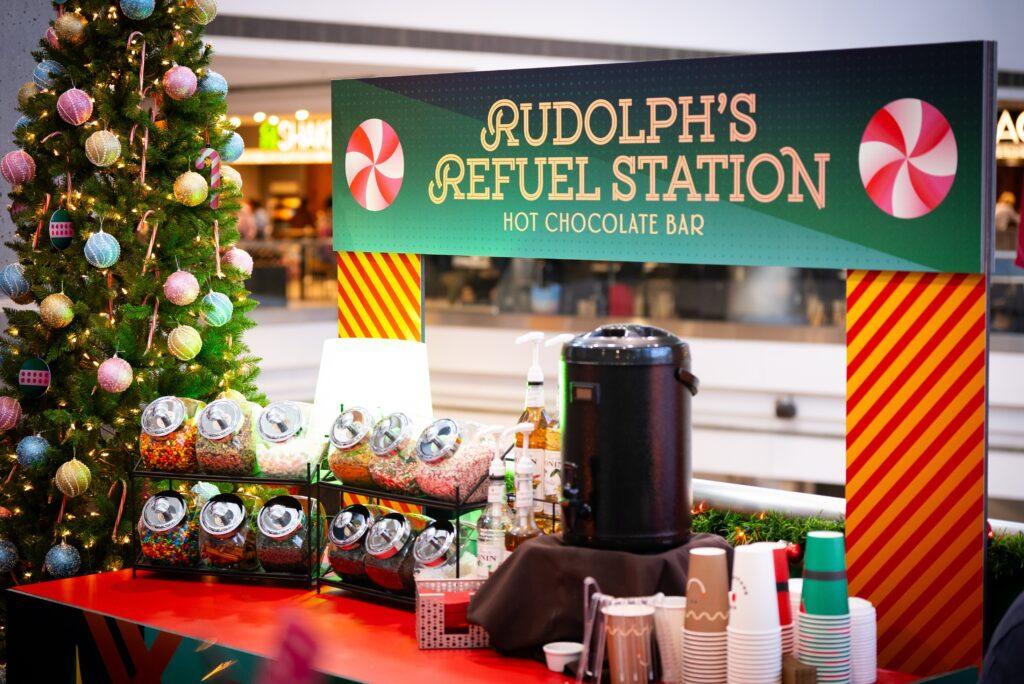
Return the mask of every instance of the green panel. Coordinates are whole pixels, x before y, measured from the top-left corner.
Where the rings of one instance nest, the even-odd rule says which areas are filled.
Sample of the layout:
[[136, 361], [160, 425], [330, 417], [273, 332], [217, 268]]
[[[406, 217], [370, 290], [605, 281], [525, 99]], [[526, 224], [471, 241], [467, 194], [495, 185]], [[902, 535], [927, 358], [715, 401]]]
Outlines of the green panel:
[[[337, 250], [691, 263], [966, 272], [981, 272], [990, 205], [986, 169], [991, 169], [993, 150], [987, 149], [992, 75], [991, 44], [978, 42], [905, 47], [342, 81], [333, 83], [334, 191], [334, 243]], [[945, 130], [934, 117], [917, 126], [913, 107], [898, 132], [918, 144], [912, 155], [913, 183], [895, 183], [903, 207], [922, 198], [930, 211], [914, 218], [897, 218], [873, 203], [862, 180], [859, 157], [867, 123], [888, 103], [909, 98], [924, 101], [926, 116], [936, 110], [948, 123], [955, 141], [955, 167], [952, 154], [921, 154], [928, 141], [916, 131]], [[346, 152], [364, 121], [383, 119], [397, 135], [404, 163], [396, 169], [395, 156], [372, 148], [377, 167], [364, 157], [349, 155], [355, 192], [346, 178]], [[592, 132], [567, 145], [556, 144], [554, 107], [547, 113], [548, 136], [542, 136], [541, 103], [571, 102], [583, 112], [593, 105]], [[519, 115], [513, 147], [506, 135], [489, 151], [494, 112]], [[622, 136], [650, 130], [652, 112], [675, 123], [658, 131], [659, 142], [632, 142]], [[401, 176], [398, 195], [361, 190], [365, 179]], [[669, 198], [672, 175], [684, 163], [693, 179], [693, 191], [677, 187]], [[534, 146], [525, 140], [522, 104], [530, 104], [530, 132], [543, 140]], [[679, 141], [687, 96], [693, 141]], [[362, 207], [355, 196], [386, 197], [375, 212]], [[461, 169], [463, 179], [440, 193], [438, 180]], [[702, 122], [700, 96], [713, 96], [708, 127]], [[632, 199], [614, 198], [612, 189], [629, 190], [623, 175], [637, 185]], [[556, 168], [566, 179], [553, 185], [550, 158], [570, 159]], [[575, 132], [575, 116], [566, 104], [563, 133]], [[593, 139], [612, 129], [613, 119], [602, 100], [615, 112], [616, 133], [606, 142]], [[526, 197], [538, 183], [538, 168], [546, 174], [537, 199]], [[947, 195], [934, 188], [952, 174]], [[894, 185], [884, 173], [876, 179], [881, 189]], [[495, 160], [508, 180], [496, 181]], [[752, 120], [757, 132], [744, 141]], [[763, 159], [749, 175], [750, 161]], [[706, 131], [715, 139], [700, 141]]]

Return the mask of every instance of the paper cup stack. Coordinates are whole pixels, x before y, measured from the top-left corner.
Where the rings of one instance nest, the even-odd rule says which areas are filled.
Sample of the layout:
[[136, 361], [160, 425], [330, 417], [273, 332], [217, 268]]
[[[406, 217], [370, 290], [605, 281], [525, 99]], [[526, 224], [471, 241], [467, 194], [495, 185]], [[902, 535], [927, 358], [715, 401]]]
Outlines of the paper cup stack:
[[800, 661], [816, 667], [818, 682], [851, 682], [851, 621], [845, 567], [845, 551], [843, 534], [836, 532], [817, 531], [809, 533], [806, 545], [804, 574], [802, 585], [801, 611], [798, 615], [797, 656]]
[[779, 617], [783, 654], [795, 654], [795, 632], [794, 613], [798, 611], [799, 602], [795, 610], [792, 605], [789, 584], [789, 568], [786, 542], [782, 541], [775, 542], [758, 542], [753, 546], [763, 546], [772, 550], [775, 574], [775, 587], [777, 592]]
[[730, 594], [730, 615], [727, 630], [727, 681], [731, 684], [775, 684], [781, 681], [782, 663], [781, 634], [773, 552], [769, 545], [738, 546], [734, 551], [733, 573]]
[[697, 548], [690, 551], [683, 643], [683, 679], [689, 684], [719, 684], [727, 679], [727, 629], [729, 618], [728, 577], [727, 559], [723, 548]]
[[851, 652], [852, 684], [870, 684], [876, 681], [877, 675], [877, 619], [875, 607], [867, 600], [851, 596], [849, 603], [851, 618], [851, 631], [852, 643]]
[[662, 681], [670, 683], [683, 682], [683, 634], [685, 618], [686, 598], [681, 596], [664, 596], [657, 600], [655, 607], [655, 630], [662, 669]]

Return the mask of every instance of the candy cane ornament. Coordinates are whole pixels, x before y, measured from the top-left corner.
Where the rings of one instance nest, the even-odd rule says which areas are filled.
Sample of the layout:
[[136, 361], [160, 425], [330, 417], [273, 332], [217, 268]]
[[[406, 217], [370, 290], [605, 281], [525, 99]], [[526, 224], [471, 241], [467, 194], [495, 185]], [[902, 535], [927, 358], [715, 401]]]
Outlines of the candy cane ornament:
[[207, 147], [203, 150], [195, 165], [197, 170], [203, 170], [208, 166], [210, 169], [210, 188], [211, 194], [210, 207], [213, 209], [219, 209], [219, 191], [221, 184], [221, 161], [219, 153], [212, 148]]

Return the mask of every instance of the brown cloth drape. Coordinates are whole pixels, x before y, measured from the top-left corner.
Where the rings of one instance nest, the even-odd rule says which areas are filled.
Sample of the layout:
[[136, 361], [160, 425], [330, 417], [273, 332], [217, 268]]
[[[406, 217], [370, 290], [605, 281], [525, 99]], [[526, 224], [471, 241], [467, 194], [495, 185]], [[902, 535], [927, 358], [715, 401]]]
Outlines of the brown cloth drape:
[[473, 596], [468, 615], [470, 622], [483, 626], [490, 634], [492, 646], [504, 654], [540, 658], [542, 645], [554, 641], [582, 641], [584, 624], [583, 607], [583, 579], [594, 576], [604, 593], [617, 597], [644, 596], [662, 592], [667, 595], [685, 595], [690, 548], [711, 546], [726, 549], [731, 564], [732, 549], [722, 537], [704, 533], [692, 535], [687, 544], [668, 551], [645, 555], [564, 545], [558, 536], [541, 536], [521, 546]]

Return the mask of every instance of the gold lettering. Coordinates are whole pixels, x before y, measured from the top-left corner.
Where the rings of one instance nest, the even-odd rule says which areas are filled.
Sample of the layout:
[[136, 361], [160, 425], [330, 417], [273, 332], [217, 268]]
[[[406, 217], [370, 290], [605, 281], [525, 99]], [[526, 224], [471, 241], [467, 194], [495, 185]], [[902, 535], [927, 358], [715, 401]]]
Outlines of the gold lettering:
[[[508, 99], [502, 99], [493, 103], [488, 113], [487, 126], [481, 130], [480, 138], [481, 146], [487, 151], [494, 151], [500, 145], [502, 134], [506, 135], [506, 143], [509, 147], [518, 146], [519, 142], [512, 132], [517, 125], [519, 117], [519, 110], [514, 102]], [[504, 117], [503, 111], [508, 113], [508, 120]], [[494, 137], [488, 142], [488, 135]]]
[[[438, 160], [435, 169], [435, 177], [428, 185], [428, 195], [433, 203], [440, 204], [446, 200], [449, 187], [455, 200], [462, 200], [465, 196], [458, 186], [463, 179], [465, 170], [463, 160], [456, 154], [446, 154]], [[453, 169], [458, 172], [453, 174]]]
[[621, 171], [620, 167], [624, 165], [628, 168], [630, 174], [635, 173], [636, 169], [635, 160], [632, 156], [624, 155], [620, 155], [613, 161], [613, 172], [616, 178], [627, 186], [628, 190], [624, 192], [620, 190], [618, 182], [613, 183], [612, 192], [612, 197], [613, 201], [630, 201], [635, 197], [637, 188], [636, 184], [631, 175], [627, 175]]
[[[598, 99], [591, 102], [586, 111], [584, 117], [584, 125], [587, 136], [590, 141], [596, 145], [604, 145], [608, 143], [615, 137], [617, 126], [617, 114], [613, 106], [608, 100], [602, 99]], [[610, 119], [610, 124], [608, 132], [602, 136], [598, 136], [593, 130], [591, 122], [591, 118], [597, 109], [604, 109], [608, 112]]]
[[801, 180], [807, 187], [817, 208], [824, 209], [826, 205], [826, 173], [825, 166], [830, 159], [830, 153], [815, 153], [813, 157], [818, 166], [818, 173], [817, 186], [812, 184], [807, 169], [794, 148], [786, 146], [780, 149], [780, 153], [791, 159], [792, 190], [787, 196], [787, 202], [803, 202], [804, 197], [800, 190]]
[[[676, 104], [671, 98], [665, 97], [651, 97], [647, 99], [647, 103], [649, 110], [649, 132], [647, 136], [647, 142], [651, 144], [658, 144], [660, 141], [659, 130], [672, 126], [677, 118], [677, 111]], [[668, 115], [664, 117], [658, 117], [658, 107], [663, 107], [668, 109]]]

